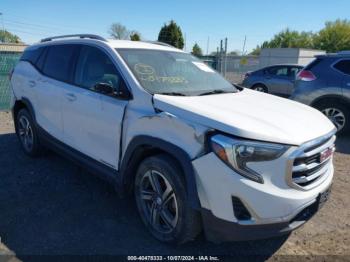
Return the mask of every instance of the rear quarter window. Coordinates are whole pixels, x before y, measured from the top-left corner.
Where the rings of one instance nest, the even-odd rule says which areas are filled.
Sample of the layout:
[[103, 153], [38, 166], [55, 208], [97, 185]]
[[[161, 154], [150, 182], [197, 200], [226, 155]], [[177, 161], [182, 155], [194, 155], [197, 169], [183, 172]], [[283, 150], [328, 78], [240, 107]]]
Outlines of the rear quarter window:
[[32, 63], [34, 65], [36, 65], [36, 63], [42, 53], [44, 49], [44, 47], [35, 47], [37, 48], [32, 48], [26, 49], [20, 59], [22, 61], [26, 61]]
[[339, 71], [345, 74], [350, 75], [350, 60], [342, 60], [337, 62], [336, 62], [333, 67]]

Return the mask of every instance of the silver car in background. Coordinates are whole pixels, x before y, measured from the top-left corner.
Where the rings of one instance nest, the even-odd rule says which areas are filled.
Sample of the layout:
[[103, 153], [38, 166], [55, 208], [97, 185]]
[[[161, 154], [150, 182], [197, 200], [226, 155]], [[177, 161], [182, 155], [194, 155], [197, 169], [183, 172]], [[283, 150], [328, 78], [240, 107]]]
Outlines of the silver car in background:
[[242, 83], [243, 86], [258, 91], [277, 95], [285, 97], [289, 97], [293, 93], [294, 87], [294, 82], [297, 74], [302, 70], [303, 66], [299, 65], [275, 65], [263, 68], [256, 71], [250, 72], [247, 73]]

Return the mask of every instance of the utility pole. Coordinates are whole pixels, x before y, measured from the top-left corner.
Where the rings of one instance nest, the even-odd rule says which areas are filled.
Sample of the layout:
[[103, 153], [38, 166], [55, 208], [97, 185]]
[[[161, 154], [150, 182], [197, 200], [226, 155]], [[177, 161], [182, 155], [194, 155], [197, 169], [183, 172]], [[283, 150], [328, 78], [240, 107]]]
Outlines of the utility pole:
[[210, 39], [208, 35], [207, 42], [207, 47], [206, 54], [209, 55], [209, 41]]
[[242, 53], [242, 57], [245, 53], [246, 40], [247, 38], [245, 34], [245, 36], [243, 46]]
[[220, 72], [223, 73], [223, 41], [221, 38], [220, 43], [220, 60], [219, 58], [220, 62]]
[[222, 75], [226, 76], [227, 66], [227, 48], [228, 40], [226, 36], [225, 41], [225, 50], [224, 65], [224, 74]]

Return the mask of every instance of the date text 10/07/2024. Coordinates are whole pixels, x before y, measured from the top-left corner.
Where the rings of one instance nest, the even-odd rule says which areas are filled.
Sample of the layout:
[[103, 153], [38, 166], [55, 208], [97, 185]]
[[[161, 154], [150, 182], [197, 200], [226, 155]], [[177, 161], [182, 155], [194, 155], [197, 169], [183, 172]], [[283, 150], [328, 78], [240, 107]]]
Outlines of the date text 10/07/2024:
[[129, 261], [220, 261], [219, 257], [215, 256], [128, 256], [127, 259]]

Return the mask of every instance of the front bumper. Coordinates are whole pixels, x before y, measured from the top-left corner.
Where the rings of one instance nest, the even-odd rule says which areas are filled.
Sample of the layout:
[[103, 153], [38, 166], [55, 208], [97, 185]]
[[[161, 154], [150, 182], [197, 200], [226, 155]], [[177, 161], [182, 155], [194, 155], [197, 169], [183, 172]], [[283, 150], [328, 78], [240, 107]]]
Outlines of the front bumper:
[[285, 235], [298, 228], [312, 218], [323, 205], [321, 206], [318, 199], [316, 202], [306, 207], [293, 218], [289, 221], [279, 223], [254, 225], [242, 225], [238, 223], [231, 222], [215, 217], [211, 211], [206, 209], [201, 209], [202, 220], [206, 238], [210, 241], [217, 243], [232, 241], [242, 241], [264, 239]]
[[[264, 177], [264, 184], [260, 184], [247, 179], [241, 176], [223, 163], [214, 153], [210, 153], [193, 161], [196, 177], [197, 188], [202, 210], [203, 224], [208, 239], [216, 242], [238, 240], [247, 240], [271, 237], [286, 234], [302, 225], [319, 209], [315, 208], [318, 196], [329, 188], [332, 182], [333, 174], [334, 171], [332, 161], [329, 161], [326, 172], [321, 182], [315, 187], [308, 190], [303, 190], [291, 187], [289, 183], [286, 175], [288, 168], [288, 161], [291, 156], [297, 149], [297, 147], [291, 147], [282, 157], [276, 160], [262, 163], [252, 168], [259, 171]], [[251, 216], [249, 219], [241, 219], [236, 216], [233, 206], [232, 197], [239, 198]], [[302, 215], [305, 211], [308, 215]]]

